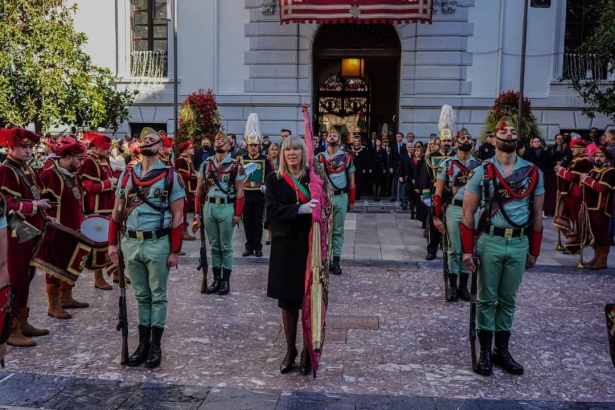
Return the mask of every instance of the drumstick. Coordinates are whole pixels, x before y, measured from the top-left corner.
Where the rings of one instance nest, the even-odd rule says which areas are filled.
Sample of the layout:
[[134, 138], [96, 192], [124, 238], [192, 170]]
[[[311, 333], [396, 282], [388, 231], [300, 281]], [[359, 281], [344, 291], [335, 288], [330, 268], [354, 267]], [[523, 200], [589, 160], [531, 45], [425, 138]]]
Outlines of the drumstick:
[[[15, 198], [12, 200], [15, 200], [17, 202], [32, 202], [35, 200], [29, 199], [23, 199]], [[58, 202], [50, 201], [47, 202], [52, 206], [58, 206], [59, 204]]]

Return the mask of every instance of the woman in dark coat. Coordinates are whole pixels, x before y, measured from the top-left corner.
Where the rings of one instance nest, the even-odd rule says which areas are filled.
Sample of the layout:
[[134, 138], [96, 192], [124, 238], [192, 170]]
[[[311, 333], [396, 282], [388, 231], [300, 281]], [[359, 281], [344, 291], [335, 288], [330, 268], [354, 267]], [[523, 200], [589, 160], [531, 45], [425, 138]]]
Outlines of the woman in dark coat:
[[[299, 136], [290, 136], [282, 143], [279, 170], [268, 175], [266, 182], [266, 209], [268, 217], [273, 221], [273, 234], [270, 259], [267, 292], [267, 296], [278, 300], [278, 305], [282, 310], [283, 325], [287, 343], [287, 353], [280, 367], [281, 374], [289, 372], [292, 368], [298, 352], [295, 345], [299, 315], [303, 300], [305, 275], [309, 246], [309, 235], [312, 221], [311, 213], [316, 201], [309, 199], [309, 174], [306, 168], [306, 145]], [[300, 363], [300, 372], [305, 375], [311, 371], [309, 351], [304, 340], [304, 346]]]
[[380, 196], [382, 189], [382, 185], [386, 178], [387, 166], [387, 154], [385, 150], [382, 146], [382, 141], [377, 138], [375, 144], [376, 144], [375, 148], [372, 153], [370, 160], [370, 168], [372, 171], [374, 199], [376, 201], [380, 201]]
[[418, 187], [418, 181], [420, 181], [421, 175], [423, 168], [423, 146], [417, 144], [414, 148], [413, 156], [410, 162], [410, 167], [413, 177], [413, 186], [411, 192], [409, 192], [409, 200], [412, 217], [414, 220], [414, 217], [424, 223], [427, 212], [427, 208], [420, 199], [420, 191]]

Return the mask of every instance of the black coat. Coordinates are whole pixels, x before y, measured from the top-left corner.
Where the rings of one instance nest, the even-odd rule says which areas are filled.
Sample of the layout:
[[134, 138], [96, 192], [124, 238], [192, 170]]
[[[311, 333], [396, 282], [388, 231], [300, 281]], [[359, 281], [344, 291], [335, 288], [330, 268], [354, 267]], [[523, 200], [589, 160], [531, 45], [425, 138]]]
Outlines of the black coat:
[[534, 148], [528, 147], [525, 152], [524, 159], [538, 166], [539, 169], [543, 172], [550, 168], [550, 160], [549, 155], [546, 150], [547, 149], [541, 148], [538, 154]]
[[415, 172], [415, 168], [410, 156], [406, 152], [405, 156], [404, 154], [400, 155], [399, 159], [397, 172], [397, 176], [404, 178], [404, 182], [414, 185], [412, 181], [416, 179]]
[[573, 156], [571, 151], [568, 145], [564, 144], [558, 152], [556, 145], [548, 146], [547, 151], [549, 157], [550, 167], [553, 168], [557, 163], [562, 161], [564, 158], [568, 157], [568, 160], [571, 160]]
[[[312, 219], [311, 214], [298, 215], [300, 204], [297, 204], [297, 196], [295, 190], [283, 178], [278, 179], [277, 173], [271, 173], [266, 180], [266, 210], [268, 218], [273, 221], [272, 241], [269, 268], [267, 292], [267, 296], [275, 299], [289, 301], [302, 301], [304, 293], [304, 284], [309, 246], [309, 235]], [[307, 188], [309, 181], [309, 174], [299, 181]]]
[[379, 183], [383, 182], [386, 176], [386, 172], [388, 172], [388, 167], [387, 154], [384, 148], [379, 149], [381, 150], [373, 150], [370, 160], [370, 168], [372, 171], [373, 178], [373, 182]]
[[[391, 159], [390, 168], [392, 168], [397, 172], [399, 161], [401, 154], [405, 154], [407, 152], [406, 145], [406, 144], [402, 142], [401, 144], [401, 148], [398, 147], [398, 145], [397, 141], [393, 141], [390, 143], [391, 155]], [[398, 176], [400, 175], [395, 175]]]

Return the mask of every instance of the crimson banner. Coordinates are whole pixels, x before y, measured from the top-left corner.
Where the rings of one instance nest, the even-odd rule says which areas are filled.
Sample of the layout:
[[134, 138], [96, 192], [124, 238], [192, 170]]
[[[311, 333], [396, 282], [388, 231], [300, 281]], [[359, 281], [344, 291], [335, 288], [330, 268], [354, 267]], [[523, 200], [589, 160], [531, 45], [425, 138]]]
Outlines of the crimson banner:
[[280, 23], [357, 23], [361, 24], [378, 23], [407, 23], [412, 22], [431, 23], [432, 17], [432, 8], [433, 0], [279, 0]]

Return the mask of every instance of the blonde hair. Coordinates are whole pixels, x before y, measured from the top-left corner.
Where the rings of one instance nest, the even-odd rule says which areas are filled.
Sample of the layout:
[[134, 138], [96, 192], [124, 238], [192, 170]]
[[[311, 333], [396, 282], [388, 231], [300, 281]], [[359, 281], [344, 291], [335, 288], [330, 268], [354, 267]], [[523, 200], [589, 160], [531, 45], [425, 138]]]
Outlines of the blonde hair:
[[[279, 152], [280, 151], [280, 145], [276, 143], [272, 143], [267, 151], [268, 160], [269, 159], [271, 159], [270, 154], [272, 149], [275, 148], [277, 148]], [[278, 159], [280, 158], [281, 152], [278, 153]]]
[[305, 174], [307, 162], [307, 151], [305, 143], [303, 139], [298, 136], [294, 135], [290, 135], [282, 142], [281, 148], [279, 166], [277, 173], [278, 178], [281, 179], [287, 170], [287, 166], [285, 157], [284, 152], [291, 149], [295, 149], [299, 148], [302, 152], [302, 157], [300, 167], [302, 170], [301, 176], [302, 178]]

